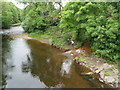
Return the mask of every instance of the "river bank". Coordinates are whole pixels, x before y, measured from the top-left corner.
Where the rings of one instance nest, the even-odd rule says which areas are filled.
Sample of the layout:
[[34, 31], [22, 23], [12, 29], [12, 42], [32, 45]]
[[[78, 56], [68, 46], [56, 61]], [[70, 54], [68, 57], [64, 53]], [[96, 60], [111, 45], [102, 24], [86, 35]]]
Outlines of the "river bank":
[[[92, 54], [92, 49], [91, 51], [89, 46], [84, 46], [80, 48], [76, 49], [75, 49], [71, 46], [66, 46], [64, 49], [58, 48], [57, 47], [52, 45], [54, 47], [62, 51], [62, 53], [66, 55], [66, 54], [75, 58], [73, 59], [74, 61], [75, 62], [80, 65], [84, 66], [90, 69], [90, 71], [88, 72], [82, 72], [81, 75], [89, 75], [87, 76], [91, 75], [94, 78], [96, 78], [100, 80], [100, 81], [110, 85], [113, 87], [116, 87], [114, 88], [118, 87], [118, 75], [119, 73], [117, 64], [113, 63], [112, 64], [108, 63], [106, 63], [104, 59], [100, 58], [95, 58]], [[23, 34], [19, 34], [11, 35], [12, 38], [23, 38], [28, 40], [31, 39], [36, 39], [34, 38], [30, 37], [25, 33]], [[43, 43], [50, 44], [50, 41], [47, 39], [42, 39], [44, 40], [37, 39], [39, 41]]]
[[22, 24], [20, 23], [16, 23], [11, 25], [14, 27], [15, 26], [20, 26]]
[[92, 55], [92, 52], [89, 47], [83, 46], [83, 47], [73, 50], [66, 51], [65, 53], [68, 53], [76, 58], [72, 59], [75, 60], [73, 61], [80, 65], [85, 66], [85, 67], [90, 69], [90, 71], [81, 73], [81, 75], [89, 75], [87, 76], [91, 75], [94, 79], [95, 78], [99, 79], [99, 81], [103, 82], [112, 86], [113, 87], [117, 88], [119, 85], [118, 86], [119, 80], [119, 70], [118, 70], [119, 68], [117, 63], [111, 63], [105, 62], [107, 61], [101, 58], [96, 58], [96, 57]]

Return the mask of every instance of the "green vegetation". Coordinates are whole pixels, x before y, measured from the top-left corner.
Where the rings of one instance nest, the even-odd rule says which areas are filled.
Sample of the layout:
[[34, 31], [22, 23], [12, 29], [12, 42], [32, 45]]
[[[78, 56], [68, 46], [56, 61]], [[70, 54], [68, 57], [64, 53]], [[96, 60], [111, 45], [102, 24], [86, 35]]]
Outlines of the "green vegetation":
[[51, 37], [45, 33], [41, 32], [38, 31], [38, 32], [29, 33], [28, 36], [31, 37], [38, 39], [50, 39]]
[[[75, 43], [83, 43], [83, 45], [86, 41], [91, 43], [91, 47], [94, 51], [94, 54], [98, 56], [106, 59], [112, 61], [117, 61], [120, 56], [120, 40], [119, 42], [120, 36], [120, 31], [118, 25], [119, 25], [118, 20], [119, 17], [118, 8], [114, 7], [115, 3], [96, 3], [88, 2], [90, 3], [84, 2], [72, 2], [68, 4], [64, 7], [63, 15], [61, 19], [60, 25], [64, 30], [64, 32], [68, 33], [70, 32], [72, 37], [71, 38], [77, 42]], [[118, 4], [117, 2], [116, 5]]]
[[119, 9], [120, 3], [116, 2], [106, 2], [108, 3], [102, 2], [70, 2], [61, 10], [55, 8], [53, 4], [53, 3], [38, 2], [36, 3], [29, 3], [29, 4], [24, 10], [24, 14], [25, 18], [23, 26], [26, 31], [26, 32], [30, 33], [31, 38], [32, 37], [39, 38], [49, 38], [51, 39], [51, 43], [57, 46], [62, 48], [65, 45], [69, 44], [67, 41], [68, 39], [76, 41], [75, 42], [75, 47], [79, 47], [83, 45], [85, 44], [83, 43], [89, 42], [94, 53], [92, 53], [98, 57], [101, 57], [109, 61], [118, 61], [118, 60], [120, 57], [120, 28], [118, 20], [120, 16]]
[[[66, 6], [62, 7], [63, 6], [59, 3], [51, 2], [29, 2], [26, 8], [24, 9], [22, 14], [21, 15], [21, 10], [19, 9], [13, 4], [9, 2], [3, 2], [3, 6], [2, 10], [3, 12], [2, 19], [3, 28], [8, 28], [10, 27], [12, 23], [16, 23], [21, 21], [22, 18], [23, 20], [23, 28], [24, 28], [26, 32], [28, 32], [30, 37], [33, 37], [39, 39], [50, 39], [52, 44], [58, 47], [63, 48], [65, 45], [70, 44], [67, 39], [75, 41], [75, 48], [78, 48], [85, 44], [86, 42], [90, 44], [91, 48], [94, 52], [93, 54], [98, 57], [104, 58], [108, 61], [118, 61], [119, 58], [120, 60], [120, 27], [119, 23], [120, 13], [119, 11], [120, 7], [120, 3], [118, 2], [69, 2]], [[55, 4], [60, 6], [60, 8], [56, 9]]]
[[114, 72], [110, 70], [108, 70], [104, 72], [104, 76], [107, 76], [114, 75]]
[[120, 67], [118, 65], [114, 65], [113, 67], [112, 65], [112, 69], [116, 69], [120, 70]]
[[2, 7], [2, 15], [0, 15], [0, 18], [2, 18], [2, 28], [10, 28], [12, 24], [18, 23], [22, 21], [21, 16], [22, 10], [21, 10], [14, 5], [13, 3], [9, 2], [4, 2], [0, 0]]
[[87, 57], [81, 56], [80, 57], [76, 57], [75, 59], [80, 61], [81, 62], [87, 61], [84, 59]]
[[91, 66], [91, 62], [89, 60], [85, 60], [89, 57], [82, 55], [84, 56], [76, 57], [75, 59], [82, 63], [85, 63], [89, 68]]
[[57, 25], [58, 20], [58, 16], [56, 16], [60, 14], [57, 13], [57, 11], [54, 7], [52, 3], [39, 2], [35, 3], [29, 3], [29, 5], [25, 8], [23, 12], [25, 13], [22, 15], [26, 16], [24, 17], [25, 19], [23, 23], [24, 23], [23, 26], [23, 27], [27, 32], [32, 33], [30, 32], [40, 31], [45, 32], [47, 28], [51, 27], [49, 26], [53, 26]]

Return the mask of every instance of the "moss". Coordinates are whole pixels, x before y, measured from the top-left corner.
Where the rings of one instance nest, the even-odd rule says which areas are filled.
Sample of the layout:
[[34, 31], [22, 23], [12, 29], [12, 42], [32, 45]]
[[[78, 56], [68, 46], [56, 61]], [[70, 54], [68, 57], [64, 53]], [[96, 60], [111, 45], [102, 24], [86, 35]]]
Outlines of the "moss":
[[97, 64], [96, 68], [100, 68], [102, 66], [98, 65]]
[[104, 74], [104, 76], [111, 76], [109, 75], [114, 72], [111, 71], [105, 71]]
[[91, 66], [91, 62], [90, 61], [86, 61], [87, 66], [90, 67]]
[[81, 62], [84, 62], [84, 58], [86, 57], [83, 56], [79, 56], [81, 57], [76, 57], [75, 59]]
[[86, 64], [89, 68], [91, 66], [91, 62], [87, 60], [85, 60], [86, 58], [86, 56], [82, 56], [74, 58], [80, 62], [82, 62], [86, 63]]

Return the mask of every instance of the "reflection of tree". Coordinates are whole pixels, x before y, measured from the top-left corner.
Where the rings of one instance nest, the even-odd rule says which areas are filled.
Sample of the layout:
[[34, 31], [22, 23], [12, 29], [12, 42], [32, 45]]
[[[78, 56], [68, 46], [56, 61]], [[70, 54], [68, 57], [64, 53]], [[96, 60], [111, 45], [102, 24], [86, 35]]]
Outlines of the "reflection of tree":
[[27, 55], [27, 61], [26, 62], [22, 62], [22, 72], [26, 73], [30, 72], [31, 64], [32, 63], [30, 57], [30, 55]]
[[[61, 76], [61, 72], [60, 74], [62, 64], [65, 59], [64, 56], [60, 56], [57, 51], [58, 50], [56, 50], [48, 45], [40, 43], [41, 42], [34, 40], [36, 41], [32, 40], [28, 40], [29, 46], [30, 44], [31, 52], [32, 60], [30, 65], [32, 66], [30, 66], [31, 74], [34, 76], [38, 76], [40, 79], [40, 81], [45, 82], [43, 83], [49, 87], [55, 87], [61, 85], [61, 84], [65, 85], [61, 87], [77, 87], [75, 88], [83, 87], [81, 88], [88, 87], [100, 87], [101, 83], [96, 80], [92, 81], [94, 82], [96, 82], [94, 83], [92, 83], [92, 86], [90, 82], [91, 82], [93, 82], [89, 80], [91, 78], [82, 79], [85, 77], [80, 77], [80, 74], [79, 76], [78, 71], [74, 71], [79, 69], [79, 68], [73, 67], [75, 68], [77, 69], [73, 70], [73, 68], [72, 66], [72, 73], [69, 78], [63, 77]], [[82, 67], [81, 69], [83, 69]], [[74, 82], [76, 83], [73, 83]], [[95, 83], [96, 83], [98, 83], [96, 84]]]
[[27, 63], [25, 62], [23, 62], [22, 65], [22, 72], [27, 73], [30, 71], [30, 67], [27, 61]]
[[40, 43], [41, 42], [33, 41], [35, 42], [31, 41], [29, 41], [27, 42], [31, 44], [29, 44], [31, 49], [32, 62], [30, 63], [32, 63], [31, 70], [32, 75], [37, 76], [39, 77], [41, 81], [43, 81], [46, 85], [50, 87], [53, 86], [57, 85], [58, 84], [62, 82], [60, 82], [62, 78], [60, 74], [61, 67], [62, 61], [63, 59], [64, 61], [65, 57], [58, 55], [56, 54], [58, 54], [57, 50], [56, 50], [48, 45]]
[[2, 40], [2, 35], [0, 35], [0, 87], [2, 87], [2, 42], [1, 44]]
[[4, 36], [3, 40], [1, 40], [5, 42], [2, 42], [2, 86], [3, 88], [6, 87], [7, 83], [6, 81], [7, 79], [11, 79], [12, 78], [11, 75], [8, 74], [9, 71], [13, 69], [14, 65], [13, 67], [12, 63], [10, 64], [11, 63], [7, 63], [7, 56], [6, 58], [7, 54], [10, 54], [10, 48], [9, 43], [10, 41], [7, 36]]

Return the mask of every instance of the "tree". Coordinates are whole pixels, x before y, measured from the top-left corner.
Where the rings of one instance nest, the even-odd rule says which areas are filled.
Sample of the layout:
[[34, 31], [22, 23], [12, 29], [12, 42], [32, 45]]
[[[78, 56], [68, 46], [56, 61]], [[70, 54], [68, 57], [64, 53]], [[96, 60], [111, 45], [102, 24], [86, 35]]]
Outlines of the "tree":
[[56, 12], [57, 12], [57, 11], [51, 2], [38, 2], [34, 3], [30, 3], [24, 10], [25, 19], [23, 23], [25, 24], [23, 26], [24, 28], [27, 32], [37, 31], [36, 30], [44, 31], [51, 26], [52, 26], [56, 25], [58, 20], [58, 16]]
[[12, 24], [16, 23], [21, 22], [21, 15], [20, 14], [21, 10], [14, 5], [13, 3], [9, 2], [2, 2], [2, 28], [10, 28], [11, 24]]
[[62, 13], [62, 17], [60, 23], [60, 27], [64, 29], [63, 32], [68, 33], [70, 32], [71, 36], [71, 38], [77, 42], [78, 43], [83, 43], [83, 45], [86, 41], [91, 43], [91, 47], [94, 51], [95, 56], [96, 55], [112, 61], [117, 61], [120, 57], [120, 40], [119, 42], [120, 36], [120, 31], [118, 27], [118, 16], [119, 18], [118, 10], [115, 5], [116, 4], [112, 3], [106, 2], [108, 3], [102, 2], [71, 2], [64, 7], [64, 11]]

